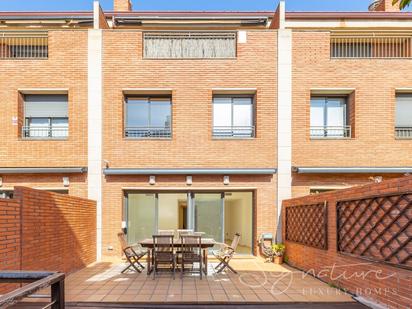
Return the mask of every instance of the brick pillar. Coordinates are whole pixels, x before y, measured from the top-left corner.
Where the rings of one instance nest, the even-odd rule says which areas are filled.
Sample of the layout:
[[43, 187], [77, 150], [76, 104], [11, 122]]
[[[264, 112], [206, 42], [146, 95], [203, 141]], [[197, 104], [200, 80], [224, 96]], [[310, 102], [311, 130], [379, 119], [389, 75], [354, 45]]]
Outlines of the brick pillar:
[[132, 11], [132, 4], [130, 0], [114, 0], [114, 6], [113, 4], [114, 11]]
[[397, 4], [393, 5], [392, 4], [393, 0], [376, 0], [378, 1], [374, 1], [369, 7], [370, 12], [371, 11], [382, 12], [398, 12], [400, 11], [399, 4], [400, 0]]

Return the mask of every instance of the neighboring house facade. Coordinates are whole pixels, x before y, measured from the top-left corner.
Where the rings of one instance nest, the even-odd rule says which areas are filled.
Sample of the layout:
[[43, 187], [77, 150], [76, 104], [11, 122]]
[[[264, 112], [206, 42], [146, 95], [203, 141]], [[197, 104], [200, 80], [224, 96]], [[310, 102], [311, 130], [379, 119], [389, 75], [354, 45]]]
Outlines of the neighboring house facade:
[[0, 13], [0, 101], [3, 105], [0, 121], [0, 196], [11, 196], [14, 185], [23, 185], [86, 197], [97, 200], [98, 253], [104, 255], [119, 254], [117, 232], [123, 227], [131, 243], [149, 237], [158, 229], [196, 229], [219, 241], [229, 242], [236, 232], [242, 233], [239, 253], [256, 254], [260, 234], [266, 232], [276, 234], [282, 199], [401, 176], [412, 171], [412, 13], [399, 13], [386, 1], [377, 1], [369, 12], [335, 13], [286, 12], [282, 1], [276, 12], [146, 12], [132, 11], [128, 0], [114, 0], [114, 12], [103, 12], [96, 1], [92, 12], [18, 13]]

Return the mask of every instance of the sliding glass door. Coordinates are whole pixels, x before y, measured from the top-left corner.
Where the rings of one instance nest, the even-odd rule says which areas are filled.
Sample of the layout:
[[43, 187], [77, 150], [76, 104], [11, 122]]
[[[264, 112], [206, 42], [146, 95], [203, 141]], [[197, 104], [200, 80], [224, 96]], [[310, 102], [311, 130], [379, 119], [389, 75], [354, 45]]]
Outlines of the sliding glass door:
[[223, 242], [224, 214], [224, 201], [223, 194], [209, 194], [205, 193], [200, 194], [196, 193], [197, 194], [193, 194], [193, 201], [195, 218], [194, 223], [194, 227], [195, 231], [205, 233], [204, 237], [208, 238], [212, 238], [219, 242]]
[[156, 228], [156, 194], [147, 194], [143, 193], [141, 194], [128, 194], [126, 211], [127, 221], [127, 236], [128, 242], [132, 244], [137, 242], [151, 237]]
[[252, 253], [253, 233], [253, 192], [191, 193], [187, 192], [173, 193], [150, 193], [128, 192], [126, 198], [125, 218], [129, 243], [135, 243], [145, 239], [150, 238], [160, 230], [192, 229], [199, 232], [203, 232], [205, 238], [212, 238], [218, 242], [224, 242], [230, 245], [236, 232], [242, 234], [237, 252], [243, 254], [248, 254]]

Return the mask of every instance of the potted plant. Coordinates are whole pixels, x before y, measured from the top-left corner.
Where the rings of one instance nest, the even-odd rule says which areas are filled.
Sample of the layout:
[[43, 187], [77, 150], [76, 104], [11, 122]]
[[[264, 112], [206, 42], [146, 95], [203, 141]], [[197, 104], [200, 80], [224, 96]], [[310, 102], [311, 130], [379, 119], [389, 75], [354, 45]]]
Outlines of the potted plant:
[[285, 245], [283, 244], [274, 244], [272, 247], [274, 255], [274, 260], [275, 264], [279, 264], [279, 265], [283, 263], [283, 258], [285, 251]]

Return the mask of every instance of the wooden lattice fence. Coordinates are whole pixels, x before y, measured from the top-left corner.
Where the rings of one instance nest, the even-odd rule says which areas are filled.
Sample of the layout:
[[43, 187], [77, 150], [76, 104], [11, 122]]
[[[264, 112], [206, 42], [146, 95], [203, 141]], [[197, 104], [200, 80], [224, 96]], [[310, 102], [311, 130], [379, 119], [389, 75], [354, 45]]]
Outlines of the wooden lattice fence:
[[385, 195], [376, 196], [360, 199], [346, 200], [337, 202], [337, 215], [338, 251], [341, 253], [374, 261], [383, 262], [397, 266], [412, 269], [412, 193], [403, 193], [399, 194]]
[[285, 236], [286, 240], [317, 248], [320, 249], [327, 250], [328, 246], [327, 235], [327, 202], [310, 205], [300, 205], [286, 208], [286, 217]]

